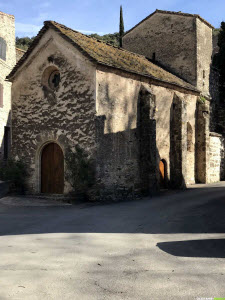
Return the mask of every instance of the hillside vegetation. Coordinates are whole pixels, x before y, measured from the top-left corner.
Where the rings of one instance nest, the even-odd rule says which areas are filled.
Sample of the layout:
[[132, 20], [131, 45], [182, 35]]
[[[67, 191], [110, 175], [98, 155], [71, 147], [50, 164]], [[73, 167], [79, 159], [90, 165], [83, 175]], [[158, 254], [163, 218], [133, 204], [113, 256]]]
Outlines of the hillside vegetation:
[[[106, 43], [109, 43], [115, 46], [119, 46], [119, 33], [108, 34], [102, 35], [102, 36], [95, 33], [94, 34], [90, 34], [89, 36], [102, 41]], [[35, 37], [29, 38], [31, 37], [21, 37], [23, 38], [16, 37], [16, 47], [18, 48], [26, 51]]]

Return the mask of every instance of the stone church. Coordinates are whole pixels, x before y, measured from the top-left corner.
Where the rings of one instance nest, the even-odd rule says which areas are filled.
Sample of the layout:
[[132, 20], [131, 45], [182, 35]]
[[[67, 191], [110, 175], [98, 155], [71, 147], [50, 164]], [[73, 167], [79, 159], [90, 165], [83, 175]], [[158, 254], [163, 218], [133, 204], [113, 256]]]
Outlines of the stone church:
[[[73, 150], [77, 144], [95, 161], [96, 181], [102, 199], [110, 198], [117, 199], [135, 196], [140, 193], [150, 193], [161, 188], [182, 188], [189, 184], [215, 182], [224, 179], [223, 135], [213, 132], [214, 128], [211, 121], [212, 109], [217, 93], [217, 86], [211, 65], [213, 50], [212, 31], [214, 27], [198, 15], [155, 10], [156, 11], [127, 32], [123, 38], [123, 48], [118, 48], [82, 34], [63, 25], [47, 20], [28, 50], [17, 63], [8, 76], [4, 84], [9, 87], [8, 100], [10, 96], [10, 85], [12, 84], [11, 108], [12, 112], [11, 141], [11, 154], [14, 158], [23, 160], [29, 170], [29, 176], [27, 184], [30, 193], [67, 194], [72, 189], [65, 176], [67, 166], [64, 158], [68, 148]], [[15, 44], [8, 42], [6, 49], [13, 49], [8, 55], [12, 67], [15, 62]], [[0, 38], [7, 40], [7, 30], [0, 26]]]

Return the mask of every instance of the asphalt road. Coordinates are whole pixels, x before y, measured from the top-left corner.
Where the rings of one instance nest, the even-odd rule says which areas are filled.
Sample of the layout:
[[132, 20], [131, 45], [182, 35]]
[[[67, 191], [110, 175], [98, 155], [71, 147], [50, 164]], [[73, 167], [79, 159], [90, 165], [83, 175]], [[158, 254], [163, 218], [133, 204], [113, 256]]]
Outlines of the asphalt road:
[[55, 202], [35, 199], [15, 198], [7, 197], [0, 200], [0, 299], [42, 299], [64, 300], [69, 299], [90, 300], [113, 299], [192, 299], [216, 297], [225, 297], [225, 184], [221, 183], [202, 187], [195, 187], [182, 192], [170, 192], [158, 197], [136, 201], [102, 205], [83, 204], [72, 206], [55, 204]]

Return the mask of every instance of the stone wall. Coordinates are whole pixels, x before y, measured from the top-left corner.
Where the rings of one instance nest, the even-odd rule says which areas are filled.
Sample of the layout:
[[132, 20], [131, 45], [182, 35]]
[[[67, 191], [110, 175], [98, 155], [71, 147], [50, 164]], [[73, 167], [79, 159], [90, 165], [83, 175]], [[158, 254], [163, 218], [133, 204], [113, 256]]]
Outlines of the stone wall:
[[158, 12], [147, 19], [125, 35], [123, 39], [123, 47], [129, 50], [143, 55], [155, 60], [164, 66], [170, 71], [196, 86], [205, 94], [209, 95], [209, 80], [211, 60], [213, 47], [212, 46], [212, 28], [197, 18], [190, 16], [179, 15], [175, 14], [163, 13]]
[[151, 59], [154, 53], [156, 61], [159, 62], [178, 75], [182, 78], [195, 85], [197, 81], [197, 73], [196, 66], [197, 62], [196, 47], [196, 22], [194, 17], [181, 16], [170, 14], [157, 13], [144, 21], [130, 32], [123, 37], [123, 46], [124, 48], [133, 52], [141, 54]]
[[[158, 166], [160, 159], [166, 161], [167, 167], [167, 176], [170, 181], [170, 170], [172, 169], [170, 165], [171, 157], [171, 135], [173, 126], [171, 121], [172, 120], [173, 106], [174, 94], [185, 102], [186, 106], [186, 117], [185, 115], [186, 121], [180, 119], [185, 134], [184, 138], [187, 139], [187, 121], [191, 124], [193, 131], [193, 148], [195, 149], [195, 138], [196, 116], [196, 105], [197, 97], [193, 95], [183, 93], [169, 89], [163, 88], [153, 87], [153, 92], [156, 96], [156, 121], [157, 143], [158, 155], [157, 164]], [[186, 155], [187, 155], [189, 163], [187, 164], [186, 173], [186, 184], [195, 183], [195, 175], [194, 171], [195, 167], [195, 150], [194, 151], [188, 152], [183, 156], [184, 161], [186, 164]], [[177, 124], [173, 125], [177, 128]]]
[[187, 113], [186, 111], [187, 107], [186, 102], [175, 94], [173, 100], [171, 112], [170, 135], [170, 158], [171, 170], [170, 179], [172, 187], [185, 187], [187, 181], [186, 177], [187, 177], [187, 127]]
[[[195, 161], [187, 161], [187, 122], [193, 125], [193, 137], [195, 133], [195, 113], [197, 96], [177, 87], [107, 67], [96, 66], [84, 57], [73, 47], [52, 30], [48, 30], [24, 65], [19, 70], [13, 82], [13, 100], [12, 104], [13, 120], [13, 156], [22, 160], [28, 165], [30, 176], [28, 182], [29, 192], [40, 193], [40, 158], [43, 147], [50, 142], [57, 142], [65, 153], [67, 146], [72, 148], [77, 144], [83, 148], [96, 160], [97, 176], [97, 182], [103, 199], [112, 198], [117, 200], [135, 196], [140, 192], [149, 193], [158, 188], [160, 179], [159, 172], [159, 163], [162, 159], [166, 162], [168, 186], [176, 180], [176, 186], [182, 186], [193, 179], [193, 173]], [[44, 84], [43, 78], [46, 70], [55, 66], [60, 72], [61, 78], [59, 89], [53, 93]], [[66, 181], [65, 193], [69, 191], [69, 185]], [[187, 169], [187, 163], [192, 166]]]
[[197, 102], [197, 109], [196, 116], [197, 120], [196, 133], [196, 182], [199, 183], [208, 183], [209, 181], [209, 170], [210, 166], [209, 151], [209, 144], [210, 140], [209, 135], [209, 125], [210, 115], [209, 102], [207, 101], [204, 103], [200, 102]]
[[215, 133], [211, 132], [210, 135], [209, 149], [210, 161], [209, 177], [209, 181], [210, 183], [214, 182], [218, 182], [222, 180], [224, 180], [224, 170], [224, 138], [222, 135]]
[[[195, 147], [195, 122], [196, 104], [197, 96], [184, 93], [178, 90], [155, 85], [149, 80], [120, 71], [110, 70], [109, 68], [99, 67], [97, 73], [97, 113], [101, 119], [102, 128], [100, 141], [98, 144], [99, 177], [105, 190], [116, 191], [118, 186], [120, 191], [126, 193], [128, 189], [134, 193], [146, 185], [146, 179], [149, 180], [149, 189], [157, 188], [160, 182], [159, 169], [159, 163], [162, 159], [166, 164], [168, 185], [170, 185], [171, 178], [170, 173], [172, 168], [174, 171], [173, 176], [177, 178], [176, 186], [195, 182], [195, 176], [194, 171], [195, 167], [194, 152], [193, 153], [193, 159], [187, 163], [187, 122], [189, 121], [193, 126], [193, 147]], [[178, 97], [186, 108], [182, 109], [179, 121], [180, 126], [178, 129], [178, 123], [171, 124], [174, 97]], [[173, 166], [169, 164], [176, 152], [172, 151], [171, 136], [173, 128], [177, 128], [181, 134], [176, 140], [179, 145], [179, 151], [180, 155]], [[148, 120], [143, 127], [140, 123], [140, 101], [142, 93], [147, 94], [148, 104], [143, 104], [146, 108], [146, 115], [141, 118]], [[144, 127], [146, 131], [141, 130]], [[179, 173], [175, 172], [179, 169]]]
[[[59, 36], [54, 30], [48, 30], [34, 50], [24, 65], [19, 69], [16, 77], [13, 82], [12, 95], [12, 112], [13, 118], [12, 123], [13, 127], [12, 132], [12, 136], [13, 140], [12, 147], [14, 157], [18, 159], [22, 159], [27, 165], [30, 176], [28, 182], [29, 192], [36, 193], [40, 192], [40, 162], [41, 152], [44, 146], [50, 142], [55, 142], [60, 145], [64, 153], [68, 147], [72, 148], [77, 144], [92, 156], [94, 156], [95, 148], [95, 89], [96, 85], [95, 76], [95, 66], [70, 44]], [[49, 68], [58, 68], [61, 78], [58, 90], [52, 92], [48, 87], [48, 83], [43, 82], [45, 71]], [[70, 186], [66, 181], [64, 192], [69, 192]]]
[[0, 83], [3, 87], [3, 104], [0, 108], [0, 160], [4, 155], [4, 136], [5, 126], [11, 127], [11, 119], [10, 115], [11, 107], [11, 83], [6, 81], [5, 80], [6, 76], [10, 73], [16, 62], [15, 45], [15, 23], [14, 16], [8, 15], [4, 13], [0, 12], [0, 36], [5, 40], [7, 44], [6, 55], [6, 59], [5, 61], [0, 58]]
[[197, 88], [202, 91], [202, 93], [208, 96], [209, 96], [209, 82], [211, 67], [212, 55], [213, 49], [212, 32], [212, 28], [207, 25], [197, 18], [196, 17], [197, 39]]

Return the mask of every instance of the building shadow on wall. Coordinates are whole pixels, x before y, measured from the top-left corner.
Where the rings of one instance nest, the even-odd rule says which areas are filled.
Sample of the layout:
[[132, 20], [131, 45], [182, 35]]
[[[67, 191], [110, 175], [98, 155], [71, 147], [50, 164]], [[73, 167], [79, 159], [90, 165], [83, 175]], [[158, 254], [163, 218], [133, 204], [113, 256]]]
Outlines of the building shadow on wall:
[[[124, 116], [128, 115], [128, 119], [125, 130], [115, 131], [113, 117], [115, 114], [115, 106], [111, 105], [107, 117], [103, 115], [97, 117], [96, 121], [97, 135], [97, 143], [98, 147], [97, 152], [98, 178], [104, 178], [103, 190], [105, 198], [107, 193], [112, 193], [117, 200], [120, 200], [131, 197], [139, 193], [142, 195], [154, 195], [162, 188], [186, 188], [183, 172], [183, 145], [182, 126], [183, 102], [180, 102], [180, 98], [175, 97], [171, 109], [171, 116], [170, 124], [163, 124], [164, 127], [170, 127], [170, 163], [166, 161], [164, 157], [161, 157], [157, 145], [155, 112], [156, 114], [156, 100], [150, 89], [143, 85], [140, 90], [138, 100], [136, 104], [138, 106], [132, 108], [132, 112], [127, 110], [129, 105], [125, 101], [124, 110]], [[114, 101], [110, 99], [110, 94], [107, 87], [105, 93], [109, 103]], [[168, 173], [171, 174], [170, 181]], [[170, 169], [168, 172], [168, 165]]]
[[186, 126], [186, 107], [184, 101], [175, 94], [173, 100], [170, 110], [170, 169], [170, 179], [169, 186], [172, 188], [177, 188], [186, 189], [186, 163], [187, 145], [186, 132], [184, 132], [187, 128], [182, 126]]

